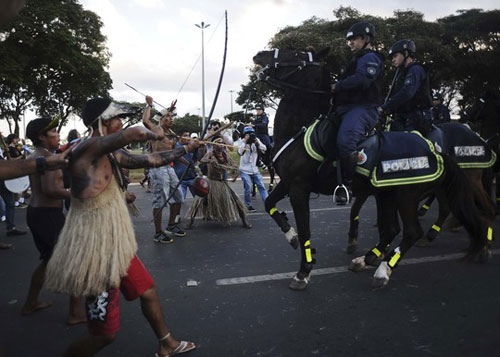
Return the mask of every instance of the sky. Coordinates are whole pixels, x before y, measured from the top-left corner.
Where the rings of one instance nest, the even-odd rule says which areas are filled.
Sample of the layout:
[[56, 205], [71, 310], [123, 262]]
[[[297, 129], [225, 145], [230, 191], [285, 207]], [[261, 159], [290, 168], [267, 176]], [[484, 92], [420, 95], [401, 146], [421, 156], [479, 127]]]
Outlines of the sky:
[[[108, 70], [113, 81], [112, 95], [116, 100], [143, 101], [144, 97], [125, 86], [126, 82], [167, 107], [176, 98], [178, 115], [202, 113], [201, 30], [194, 25], [203, 22], [211, 25], [204, 30], [205, 45], [205, 112], [207, 116], [211, 108], [221, 69], [224, 45], [224, 10], [228, 11], [228, 51], [224, 79], [213, 117], [220, 118], [229, 113], [242, 109], [234, 101], [242, 85], [248, 81], [249, 69], [252, 65], [252, 58], [258, 51], [266, 49], [269, 41], [279, 30], [289, 25], [295, 26], [314, 16], [334, 21], [333, 10], [342, 5], [354, 7], [362, 13], [385, 17], [392, 16], [394, 11], [412, 9], [424, 13], [425, 19], [429, 21], [455, 13], [459, 9], [479, 8], [490, 10], [499, 7], [497, 1], [485, 0], [468, 1], [430, 0], [386, 0], [382, 1], [364, 0], [353, 0], [347, 2], [320, 0], [210, 0], [79, 0], [83, 7], [99, 15], [104, 25], [102, 31], [107, 38], [107, 46], [112, 56]], [[75, 121], [68, 124], [66, 129], [84, 129]], [[274, 112], [270, 111], [271, 119]]]

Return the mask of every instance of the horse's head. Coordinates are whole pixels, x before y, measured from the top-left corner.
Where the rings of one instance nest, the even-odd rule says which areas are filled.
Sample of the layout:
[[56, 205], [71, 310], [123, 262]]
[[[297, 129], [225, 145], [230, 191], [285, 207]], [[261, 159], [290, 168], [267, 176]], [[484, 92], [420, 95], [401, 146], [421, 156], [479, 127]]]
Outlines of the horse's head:
[[500, 116], [500, 94], [494, 91], [489, 90], [484, 93], [475, 101], [471, 107], [466, 110], [465, 118], [461, 121], [466, 121], [470, 123], [474, 130], [478, 131], [482, 136], [487, 137], [494, 134], [498, 134], [500, 131], [500, 123], [498, 119]]
[[243, 131], [244, 128], [246, 124], [240, 121], [235, 124], [235, 129], [234, 129], [232, 134], [234, 142], [235, 141], [236, 141], [242, 137]]
[[320, 61], [328, 53], [329, 49], [323, 50], [317, 54], [313, 51], [306, 52], [300, 51], [275, 49], [275, 50], [262, 51], [253, 57], [254, 63], [262, 67], [257, 73], [258, 80], [263, 80], [275, 87], [283, 89], [288, 89], [319, 94], [326, 94], [329, 89], [329, 73], [326, 72]]

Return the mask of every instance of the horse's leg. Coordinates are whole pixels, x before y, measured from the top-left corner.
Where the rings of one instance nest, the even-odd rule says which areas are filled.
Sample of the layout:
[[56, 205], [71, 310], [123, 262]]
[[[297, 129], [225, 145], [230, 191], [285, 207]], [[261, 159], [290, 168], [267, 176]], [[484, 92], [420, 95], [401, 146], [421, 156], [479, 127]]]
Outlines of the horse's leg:
[[269, 164], [268, 166], [268, 170], [270, 177], [270, 181], [268, 189], [268, 193], [270, 193], [274, 188], [275, 171], [273, 166], [271, 165], [273, 164]]
[[301, 250], [301, 263], [299, 271], [293, 278], [289, 286], [293, 290], [302, 290], [306, 288], [310, 279], [310, 273], [315, 262], [313, 255], [316, 251], [311, 247], [310, 238], [310, 223], [309, 201], [310, 189], [308, 184], [300, 183], [290, 187], [289, 195], [295, 218], [299, 237], [299, 242]]
[[418, 247], [423, 247], [428, 246], [432, 241], [436, 239], [446, 219], [449, 215], [451, 210], [450, 209], [446, 197], [442, 191], [439, 190], [432, 196], [438, 199], [439, 211], [437, 219], [432, 226], [428, 231], [425, 237], [422, 237], [414, 244]]
[[465, 175], [467, 176], [472, 187], [472, 191], [474, 195], [474, 199], [483, 214], [484, 218], [488, 225], [487, 232], [487, 243], [478, 256], [480, 262], [487, 262], [491, 256], [491, 245], [493, 238], [493, 226], [495, 215], [495, 204], [484, 187], [482, 178], [484, 171], [481, 169], [469, 169], [464, 171]]
[[393, 240], [399, 233], [401, 230], [399, 223], [397, 208], [397, 201], [398, 199], [397, 190], [388, 190], [390, 191], [380, 192], [376, 195], [377, 211], [377, 217], [379, 236], [379, 241], [377, 245], [370, 250], [363, 256], [358, 257], [352, 260], [349, 270], [356, 272], [365, 270], [367, 265], [377, 266], [380, 262], [384, 258], [388, 248]]
[[422, 217], [423, 216], [426, 214], [435, 198], [435, 197], [433, 194], [429, 196], [424, 203], [420, 208], [418, 211], [418, 215]]
[[287, 217], [285, 212], [279, 212], [276, 207], [276, 203], [283, 199], [288, 192], [287, 186], [281, 181], [277, 185], [273, 191], [269, 194], [265, 201], [265, 209], [270, 215], [280, 228], [285, 235], [288, 242], [294, 249], [298, 249], [299, 241], [298, 236], [294, 228], [289, 225]]
[[418, 202], [414, 192], [415, 188], [410, 186], [400, 188], [400, 194], [398, 198], [398, 209], [403, 225], [403, 238], [400, 245], [388, 253], [377, 269], [373, 277], [372, 283], [372, 287], [376, 289], [384, 287], [388, 282], [394, 268], [396, 267], [400, 260], [417, 240], [417, 239], [423, 235], [423, 231], [418, 220]]
[[357, 193], [353, 204], [350, 211], [350, 223], [348, 235], [347, 254], [353, 254], [357, 250], [358, 246], [358, 238], [359, 218], [359, 214], [362, 207], [370, 195], [366, 192], [361, 193]]

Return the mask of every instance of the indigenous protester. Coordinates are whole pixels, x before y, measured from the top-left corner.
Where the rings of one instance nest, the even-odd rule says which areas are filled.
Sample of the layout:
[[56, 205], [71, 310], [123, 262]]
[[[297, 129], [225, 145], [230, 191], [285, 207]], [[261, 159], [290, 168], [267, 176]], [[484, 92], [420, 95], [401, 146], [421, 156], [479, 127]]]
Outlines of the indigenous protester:
[[[357, 145], [367, 131], [371, 130], [378, 121], [377, 106], [381, 104], [380, 84], [383, 76], [383, 56], [372, 49], [375, 38], [375, 28], [371, 23], [361, 22], [352, 25], [346, 36], [348, 45], [353, 55], [351, 61], [340, 68], [339, 81], [332, 85], [333, 99], [336, 114], [341, 121], [337, 136], [337, 145], [342, 177], [342, 183], [350, 192], [357, 162], [358, 154], [356, 150]], [[343, 189], [337, 189], [335, 200], [338, 205], [348, 204], [348, 192]]]
[[[30, 315], [39, 310], [50, 307], [51, 303], [38, 300], [44, 279], [47, 265], [59, 235], [65, 223], [65, 217], [63, 213], [63, 200], [71, 197], [70, 192], [64, 189], [62, 170], [41, 171], [30, 175], [30, 183], [32, 192], [26, 217], [28, 226], [32, 233], [35, 245], [39, 252], [41, 262], [32, 275], [28, 296], [22, 310], [22, 315]], [[55, 151], [59, 146], [59, 135], [56, 129], [57, 122], [54, 122], [47, 118], [41, 118], [30, 121], [26, 129], [27, 137], [32, 141], [35, 147], [34, 158], [53, 156]], [[81, 297], [70, 296], [68, 325], [86, 322], [86, 319]]]
[[167, 356], [193, 350], [196, 346], [192, 342], [177, 341], [168, 330], [153, 280], [136, 254], [137, 246], [131, 220], [126, 208], [120, 167], [128, 168], [155, 167], [165, 165], [197, 147], [197, 142], [177, 149], [145, 155], [132, 155], [121, 149], [130, 143], [151, 140], [161, 140], [165, 137], [162, 130], [150, 131], [142, 127], [136, 126], [122, 130], [122, 118], [130, 116], [132, 111], [104, 98], [96, 98], [88, 101], [82, 114], [84, 123], [91, 131], [90, 137], [80, 143], [73, 149], [71, 162], [69, 166], [72, 182], [71, 194], [72, 202], [70, 210], [47, 268], [46, 286], [57, 292], [86, 296], [86, 303], [89, 335], [73, 343], [66, 352], [67, 356], [91, 356], [113, 341], [119, 328], [119, 288], [128, 301], [140, 298], [142, 311], [159, 340], [158, 355]]
[[204, 220], [213, 220], [221, 222], [226, 227], [230, 226], [231, 222], [237, 220], [238, 216], [241, 218], [243, 227], [248, 228], [252, 227], [247, 219], [246, 208], [237, 195], [230, 187], [225, 179], [227, 169], [236, 168], [227, 153], [222, 147], [215, 144], [223, 144], [223, 138], [218, 138], [214, 141], [213, 150], [206, 153], [206, 154], [200, 161], [207, 164], [209, 185], [210, 189], [206, 197], [196, 197], [193, 202], [186, 215], [189, 220], [186, 228], [190, 228], [194, 223], [194, 219], [201, 208], [201, 214]]
[[[184, 201], [182, 192], [178, 184], [179, 181], [172, 164], [171, 165], [150, 168], [149, 174], [153, 188], [152, 196], [153, 204], [153, 217], [155, 229], [154, 241], [160, 243], [173, 243], [174, 236], [181, 237], [187, 235], [179, 226], [181, 205]], [[165, 135], [162, 139], [151, 143], [151, 152], [156, 152], [174, 149], [178, 136], [172, 131], [174, 108], [165, 109], [158, 114], [159, 125], [155, 125], [150, 119], [153, 98], [146, 95], [146, 101], [147, 105], [143, 115], [143, 122], [146, 127], [153, 131], [161, 131]], [[173, 193], [170, 204], [170, 212], [169, 223], [165, 230], [162, 229], [162, 211], [166, 204], [166, 199]]]
[[431, 113], [432, 111], [432, 123], [434, 124], [438, 124], [450, 122], [451, 121], [449, 109], [443, 104], [443, 95], [438, 92], [434, 94], [433, 99]]
[[267, 147], [256, 137], [255, 130], [251, 127], [245, 127], [243, 131], [244, 137], [238, 148], [238, 153], [240, 156], [240, 160], [239, 169], [244, 188], [244, 198], [246, 207], [249, 212], [256, 212], [256, 209], [251, 206], [251, 196], [252, 182], [256, 184], [257, 187], [262, 200], [264, 202], [268, 195], [267, 190], [265, 189], [262, 177], [257, 166], [258, 150], [265, 151]]
[[389, 53], [392, 59], [392, 64], [400, 70], [394, 86], [395, 90], [387, 102], [378, 108], [379, 114], [392, 114], [393, 120], [391, 127], [391, 131], [406, 131], [417, 130], [425, 136], [431, 131], [432, 117], [431, 109], [432, 103], [432, 99], [429, 75], [421, 64], [417, 63], [415, 59], [416, 49], [415, 43], [409, 39], [396, 41], [391, 47]]
[[[193, 189], [193, 182], [197, 175], [194, 161], [197, 159], [193, 157], [193, 153], [187, 153], [182, 157], [178, 159], [174, 162], [174, 169], [181, 183], [180, 185], [183, 196], [183, 200], [185, 200], [187, 195], [188, 187], [193, 197], [195, 197], [195, 193]], [[176, 142], [176, 147], [180, 147], [184, 145], [190, 141], [190, 132], [183, 132], [180, 138], [180, 142]], [[183, 172], [188, 168], [187, 172]]]

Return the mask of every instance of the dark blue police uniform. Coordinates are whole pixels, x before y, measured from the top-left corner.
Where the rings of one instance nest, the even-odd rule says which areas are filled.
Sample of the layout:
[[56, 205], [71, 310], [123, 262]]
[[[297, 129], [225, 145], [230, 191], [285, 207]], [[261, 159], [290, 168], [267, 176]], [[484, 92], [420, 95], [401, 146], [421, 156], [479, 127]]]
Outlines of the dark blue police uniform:
[[394, 131], [413, 130], [428, 130], [432, 121], [432, 114], [430, 109], [432, 105], [432, 101], [429, 77], [423, 66], [417, 63], [411, 63], [409, 66], [403, 69], [396, 80], [395, 87], [395, 93], [382, 107], [383, 111], [388, 114], [393, 114], [393, 123], [390, 129]]
[[334, 112], [341, 117], [341, 123], [337, 137], [337, 143], [338, 153], [341, 159], [347, 157], [355, 150], [358, 143], [366, 133], [374, 127], [378, 119], [378, 114], [376, 108], [381, 104], [382, 100], [380, 92], [380, 84], [383, 73], [383, 56], [375, 51], [367, 49], [363, 49], [356, 53], [347, 65], [341, 68], [340, 75], [340, 81], [336, 83], [334, 100], [336, 108]]

